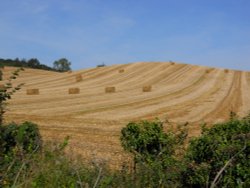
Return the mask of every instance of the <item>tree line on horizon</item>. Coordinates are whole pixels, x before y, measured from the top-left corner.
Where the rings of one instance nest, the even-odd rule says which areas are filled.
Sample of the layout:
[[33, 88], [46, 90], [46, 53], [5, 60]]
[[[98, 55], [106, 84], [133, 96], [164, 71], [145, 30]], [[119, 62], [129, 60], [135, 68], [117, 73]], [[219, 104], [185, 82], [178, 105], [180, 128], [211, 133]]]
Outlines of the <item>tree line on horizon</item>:
[[40, 61], [36, 58], [32, 58], [28, 60], [24, 59], [14, 58], [16, 59], [6, 59], [0, 58], [0, 67], [9, 66], [16, 67], [29, 68], [46, 70], [51, 71], [61, 72], [65, 72], [71, 70], [70, 65], [72, 64], [66, 58], [62, 58], [53, 62], [53, 67], [40, 63]]

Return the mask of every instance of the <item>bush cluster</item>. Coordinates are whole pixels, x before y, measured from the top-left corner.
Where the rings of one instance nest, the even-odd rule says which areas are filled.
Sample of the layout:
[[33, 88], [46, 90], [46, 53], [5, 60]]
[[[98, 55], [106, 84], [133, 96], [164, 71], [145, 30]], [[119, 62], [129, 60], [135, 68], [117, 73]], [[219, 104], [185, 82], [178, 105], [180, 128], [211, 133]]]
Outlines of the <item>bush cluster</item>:
[[1, 142], [0, 187], [9, 187], [13, 186], [22, 187], [244, 187], [250, 187], [250, 162], [249, 158], [250, 150], [250, 118], [246, 117], [242, 119], [234, 118], [227, 122], [215, 125], [210, 129], [203, 127], [201, 136], [193, 139], [188, 143], [188, 146], [184, 153], [178, 151], [183, 150], [183, 143], [186, 137], [186, 131], [182, 129], [174, 133], [172, 131], [164, 132], [162, 123], [158, 121], [149, 122], [145, 121], [137, 123], [130, 123], [121, 131], [121, 143], [125, 150], [129, 152], [134, 156], [135, 164], [134, 170], [131, 170], [126, 164], [119, 170], [111, 170], [106, 168], [105, 164], [94, 164], [91, 166], [78, 161], [69, 159], [63, 150], [67, 146], [68, 138], [61, 144], [45, 144], [41, 147], [41, 138], [36, 125], [32, 123], [26, 122], [20, 125], [12, 124], [5, 126], [1, 126], [0, 138]]
[[19, 176], [19, 171], [25, 170], [29, 165], [26, 160], [41, 149], [42, 144], [41, 139], [37, 125], [29, 122], [25, 122], [20, 125], [13, 123], [6, 125], [0, 125], [0, 183], [0, 187], [5, 186], [13, 185], [18, 180]]
[[187, 161], [187, 166], [183, 176], [184, 185], [189, 186], [204, 187], [208, 185], [213, 187], [216, 185], [219, 187], [250, 187], [250, 118], [249, 116], [242, 119], [233, 118], [228, 122], [215, 125], [210, 129], [203, 127], [201, 136], [190, 141], [185, 157]]

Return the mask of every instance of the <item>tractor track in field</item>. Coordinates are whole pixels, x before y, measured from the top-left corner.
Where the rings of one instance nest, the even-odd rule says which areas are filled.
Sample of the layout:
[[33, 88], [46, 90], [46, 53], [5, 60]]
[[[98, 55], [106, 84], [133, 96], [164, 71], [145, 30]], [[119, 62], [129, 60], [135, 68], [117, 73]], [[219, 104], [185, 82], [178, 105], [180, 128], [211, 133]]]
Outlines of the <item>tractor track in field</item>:
[[[38, 124], [42, 135], [45, 140], [61, 140], [68, 135], [71, 137], [70, 147], [76, 154], [80, 154], [90, 159], [95, 156], [109, 160], [115, 164], [125, 160], [127, 156], [123, 153], [119, 139], [121, 129], [130, 121], [145, 119], [153, 119], [158, 116], [161, 119], [168, 119], [174, 123], [182, 123], [187, 121], [191, 122], [189, 129], [190, 135], [194, 136], [199, 134], [200, 127], [196, 126], [201, 122], [215, 123], [229, 118], [230, 111], [234, 111], [241, 116], [245, 116], [250, 109], [250, 72], [236, 71], [232, 70], [226, 71], [222, 69], [175, 63], [151, 63], [139, 62], [129, 64], [109, 66], [69, 72], [70, 73], [59, 73], [39, 70], [27, 69], [21, 73], [19, 78], [13, 82], [14, 85], [20, 83], [25, 83], [21, 90], [16, 93], [9, 102], [5, 119], [8, 123], [14, 120], [18, 122], [27, 121], [31, 121]], [[38, 88], [40, 92], [39, 95], [27, 95], [25, 89]], [[3, 70], [5, 80], [16, 69], [8, 67]], [[80, 89], [80, 94], [68, 95], [68, 88], [76, 87]], [[105, 87], [114, 86], [117, 90], [113, 93], [105, 93]], [[152, 91], [148, 92], [143, 92], [142, 87], [147, 85], [152, 85]], [[76, 75], [82, 75], [82, 81], [76, 82]], [[123, 69], [124, 71], [118, 72]]]

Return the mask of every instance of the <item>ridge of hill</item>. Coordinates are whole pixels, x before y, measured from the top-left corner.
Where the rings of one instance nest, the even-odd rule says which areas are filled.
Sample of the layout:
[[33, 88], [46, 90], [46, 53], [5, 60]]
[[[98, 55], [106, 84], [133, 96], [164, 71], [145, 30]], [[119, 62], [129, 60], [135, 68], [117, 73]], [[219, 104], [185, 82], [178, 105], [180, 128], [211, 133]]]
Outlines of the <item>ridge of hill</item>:
[[[61, 139], [67, 135], [71, 136], [71, 149], [75, 152], [83, 155], [89, 157], [93, 155], [110, 160], [118, 161], [125, 156], [119, 142], [120, 130], [130, 121], [145, 119], [153, 119], [157, 117], [162, 120], [166, 120], [175, 123], [191, 122], [190, 127], [190, 135], [198, 135], [200, 130], [198, 124], [202, 122], [214, 123], [228, 119], [231, 111], [235, 112], [241, 116], [246, 115], [250, 109], [250, 72], [222, 69], [169, 62], [163, 63], [151, 63], [139, 62], [134, 63], [86, 69], [72, 72], [62, 73], [41, 70], [29, 69], [27, 68], [16, 81], [16, 83], [25, 83], [22, 89], [12, 97], [14, 98], [9, 101], [8, 111], [6, 114], [6, 121], [23, 121], [27, 120], [37, 123], [40, 127], [43, 137], [47, 139]], [[9, 67], [5, 67], [3, 71], [5, 80], [15, 68]], [[39, 95], [27, 95], [26, 90], [35, 88], [39, 90]], [[68, 94], [69, 88], [79, 88], [80, 94]], [[115, 92], [111, 93], [105, 93], [105, 87], [115, 87]], [[143, 86], [151, 86], [151, 92], [142, 92]], [[81, 75], [81, 79], [77, 81], [78, 76]]]

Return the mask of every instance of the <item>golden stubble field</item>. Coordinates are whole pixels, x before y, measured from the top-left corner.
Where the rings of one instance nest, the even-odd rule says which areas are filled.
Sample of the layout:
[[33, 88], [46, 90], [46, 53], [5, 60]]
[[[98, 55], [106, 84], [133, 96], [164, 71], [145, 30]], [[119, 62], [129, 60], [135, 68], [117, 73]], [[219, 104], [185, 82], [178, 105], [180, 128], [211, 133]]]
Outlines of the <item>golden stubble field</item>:
[[[190, 122], [189, 129], [190, 136], [198, 135], [200, 130], [199, 124], [203, 122], [215, 123], [228, 119], [230, 111], [234, 111], [241, 116], [246, 115], [250, 109], [250, 73], [248, 72], [212, 68], [176, 63], [148, 63], [140, 62], [129, 64], [108, 66], [64, 73], [60, 73], [30, 69], [25, 69], [14, 83], [25, 83], [21, 90], [16, 93], [8, 103], [8, 110], [4, 117], [6, 122], [14, 121], [18, 122], [31, 121], [38, 124], [44, 140], [61, 140], [67, 136], [71, 136], [69, 148], [72, 153], [82, 155], [88, 159], [101, 159], [114, 165], [118, 164], [126, 158], [120, 144], [119, 138], [121, 128], [126, 126], [127, 122], [143, 119], [153, 119], [157, 117], [164, 121], [168, 120], [173, 123], [179, 123]], [[5, 67], [3, 71], [5, 80], [15, 68]], [[39, 95], [27, 95], [27, 90], [39, 88]], [[142, 92], [145, 87], [147, 92]]]

